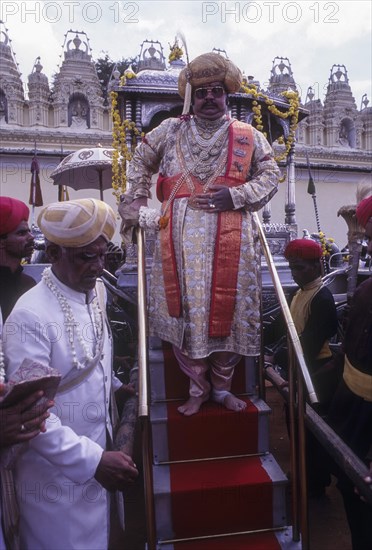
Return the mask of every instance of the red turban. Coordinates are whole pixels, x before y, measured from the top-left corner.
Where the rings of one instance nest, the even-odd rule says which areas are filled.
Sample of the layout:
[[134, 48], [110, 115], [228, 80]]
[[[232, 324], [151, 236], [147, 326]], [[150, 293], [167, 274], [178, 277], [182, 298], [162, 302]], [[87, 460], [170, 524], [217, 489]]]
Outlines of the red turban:
[[370, 196], [362, 200], [357, 207], [356, 211], [356, 215], [358, 222], [362, 227], [366, 228], [368, 222], [371, 217], [372, 219], [372, 196]]
[[4, 235], [16, 229], [21, 222], [22, 221], [28, 221], [29, 215], [29, 209], [27, 205], [21, 201], [17, 199], [9, 197], [0, 196], [0, 235]]
[[323, 253], [322, 248], [318, 243], [311, 239], [296, 239], [291, 241], [287, 246], [284, 252], [284, 255], [287, 260], [294, 258], [298, 258], [306, 260], [311, 260], [320, 259]]

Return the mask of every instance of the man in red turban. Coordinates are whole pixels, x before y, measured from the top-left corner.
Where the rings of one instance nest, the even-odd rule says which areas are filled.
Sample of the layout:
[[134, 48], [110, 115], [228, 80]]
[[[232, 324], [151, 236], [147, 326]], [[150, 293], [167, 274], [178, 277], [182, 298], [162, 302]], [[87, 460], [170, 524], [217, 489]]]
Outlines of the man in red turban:
[[322, 249], [320, 245], [315, 241], [311, 239], [297, 239], [290, 241], [286, 248], [284, 255], [287, 260], [293, 259], [314, 260], [319, 260], [322, 255]]
[[0, 199], [0, 236], [6, 235], [8, 233], [14, 231], [21, 222], [22, 221], [28, 221], [29, 213], [29, 209], [27, 205], [21, 201], [17, 199], [9, 197], [1, 196]]
[[[22, 272], [21, 259], [32, 254], [33, 247], [33, 237], [28, 226], [29, 210], [28, 206], [20, 200], [0, 195], [0, 337], [2, 337], [2, 319], [5, 321], [19, 297], [36, 284], [32, 278]], [[38, 403], [40, 396], [38, 391], [26, 396], [13, 405], [3, 409], [0, 421], [0, 450], [4, 450], [15, 444], [23, 443], [32, 439], [40, 433], [45, 431], [45, 420], [49, 416], [48, 409], [53, 405], [53, 401], [46, 401], [44, 405]], [[3, 517], [1, 522], [6, 536], [9, 547], [12, 546], [13, 540], [10, 536], [12, 532]], [[0, 399], [7, 387], [0, 380]], [[3, 534], [0, 527], [0, 547], [4, 548]]]
[[371, 196], [362, 200], [359, 204], [356, 210], [356, 216], [359, 223], [362, 227], [367, 228], [368, 223], [372, 223], [372, 196]]
[[34, 239], [28, 224], [29, 210], [28, 206], [20, 200], [10, 197], [0, 196], [0, 203], [0, 304], [3, 321], [5, 321], [19, 297], [36, 284], [33, 278], [23, 273], [21, 262], [23, 258], [31, 256], [33, 249]]
[[[284, 252], [284, 256], [288, 261], [292, 277], [299, 288], [291, 299], [290, 310], [303, 350], [306, 363], [319, 399], [325, 412], [329, 403], [329, 397], [337, 383], [326, 374], [323, 367], [333, 357], [329, 345], [329, 340], [337, 332], [337, 313], [334, 299], [330, 291], [323, 283], [321, 275], [322, 271], [322, 247], [312, 239], [294, 239], [288, 244]], [[328, 464], [328, 459], [323, 449], [311, 432], [307, 430], [307, 474], [309, 495], [316, 497], [322, 496], [331, 481]], [[283, 368], [285, 377], [288, 366], [287, 350], [282, 348], [274, 355], [265, 355], [265, 366], [274, 362]], [[275, 331], [275, 325], [269, 329]]]
[[[370, 275], [366, 280], [359, 284], [352, 298], [343, 343], [344, 362], [343, 377], [335, 394], [329, 413], [329, 422], [334, 429], [361, 460], [369, 467], [370, 473], [365, 480], [367, 484], [372, 485], [372, 347], [372, 278]], [[351, 533], [353, 550], [372, 548], [372, 505], [362, 500], [355, 491], [353, 483], [342, 470], [338, 475], [338, 487], [343, 497], [345, 509]], [[365, 238], [367, 242], [367, 253], [372, 257], [372, 195], [359, 203], [356, 210], [356, 216], [359, 224], [365, 228]]]

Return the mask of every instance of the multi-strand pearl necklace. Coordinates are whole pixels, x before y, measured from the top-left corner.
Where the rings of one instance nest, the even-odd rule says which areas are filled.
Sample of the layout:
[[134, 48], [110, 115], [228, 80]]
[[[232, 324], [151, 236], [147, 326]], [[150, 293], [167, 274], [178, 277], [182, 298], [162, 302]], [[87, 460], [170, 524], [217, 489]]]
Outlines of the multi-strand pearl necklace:
[[3, 351], [2, 341], [2, 337], [0, 334], [0, 384], [3, 384], [5, 381], [5, 374], [6, 376], [5, 369], [5, 359]]
[[223, 117], [224, 118], [214, 121], [192, 118], [185, 127], [180, 138], [184, 140], [182, 148], [183, 152], [182, 156], [185, 156], [184, 151], [188, 151], [193, 163], [191, 171], [195, 176], [204, 181], [215, 173], [215, 166], [216, 162], [221, 156], [224, 146], [228, 139], [228, 128], [234, 120]]
[[229, 119], [224, 118], [213, 121], [192, 118], [189, 125], [192, 133], [193, 139], [199, 146], [202, 149], [211, 149], [216, 142], [223, 136], [226, 135], [226, 130], [230, 123]]
[[[42, 280], [46, 285], [58, 301], [64, 317], [64, 324], [66, 331], [68, 340], [71, 350], [73, 366], [79, 369], [83, 368], [93, 361], [95, 357], [90, 351], [84, 340], [78, 323], [75, 318], [73, 311], [67, 299], [54, 283], [50, 275], [51, 268], [47, 268], [43, 271]], [[99, 344], [103, 335], [103, 316], [96, 296], [91, 303], [93, 315], [93, 325], [96, 341], [94, 352], [96, 354], [99, 348]], [[84, 358], [84, 362], [80, 363], [77, 357], [75, 342], [75, 336], [83, 352]]]

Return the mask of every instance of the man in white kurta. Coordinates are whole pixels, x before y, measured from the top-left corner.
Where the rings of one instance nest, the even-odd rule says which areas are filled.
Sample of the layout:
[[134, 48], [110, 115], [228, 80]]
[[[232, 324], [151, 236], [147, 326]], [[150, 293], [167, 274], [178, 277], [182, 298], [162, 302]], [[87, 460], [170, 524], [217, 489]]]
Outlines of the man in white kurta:
[[53, 266], [44, 271], [42, 280], [19, 300], [4, 327], [4, 348], [9, 376], [13, 373], [27, 357], [58, 370], [62, 376], [53, 411], [47, 422], [47, 430], [31, 441], [16, 465], [16, 487], [21, 517], [20, 527], [21, 547], [25, 549], [65, 550], [70, 549], [107, 549], [109, 530], [109, 490], [122, 487], [123, 483], [134, 479], [138, 473], [130, 457], [119, 451], [106, 451], [112, 432], [110, 410], [114, 404], [110, 395], [122, 385], [113, 375], [111, 360], [112, 343], [106, 326], [102, 296], [102, 282], [96, 280], [103, 268], [106, 249], [115, 229], [115, 217], [110, 207], [101, 201], [83, 199], [49, 205], [39, 216], [38, 223], [47, 239], [47, 252]]

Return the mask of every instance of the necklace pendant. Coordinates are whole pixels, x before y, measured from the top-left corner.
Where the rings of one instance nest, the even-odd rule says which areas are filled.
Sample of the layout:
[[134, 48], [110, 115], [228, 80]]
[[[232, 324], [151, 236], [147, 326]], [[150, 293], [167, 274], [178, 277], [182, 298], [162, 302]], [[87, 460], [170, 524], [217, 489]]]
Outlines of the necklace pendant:
[[161, 216], [158, 223], [159, 223], [159, 226], [160, 230], [166, 228], [169, 222], [169, 217], [165, 216]]

